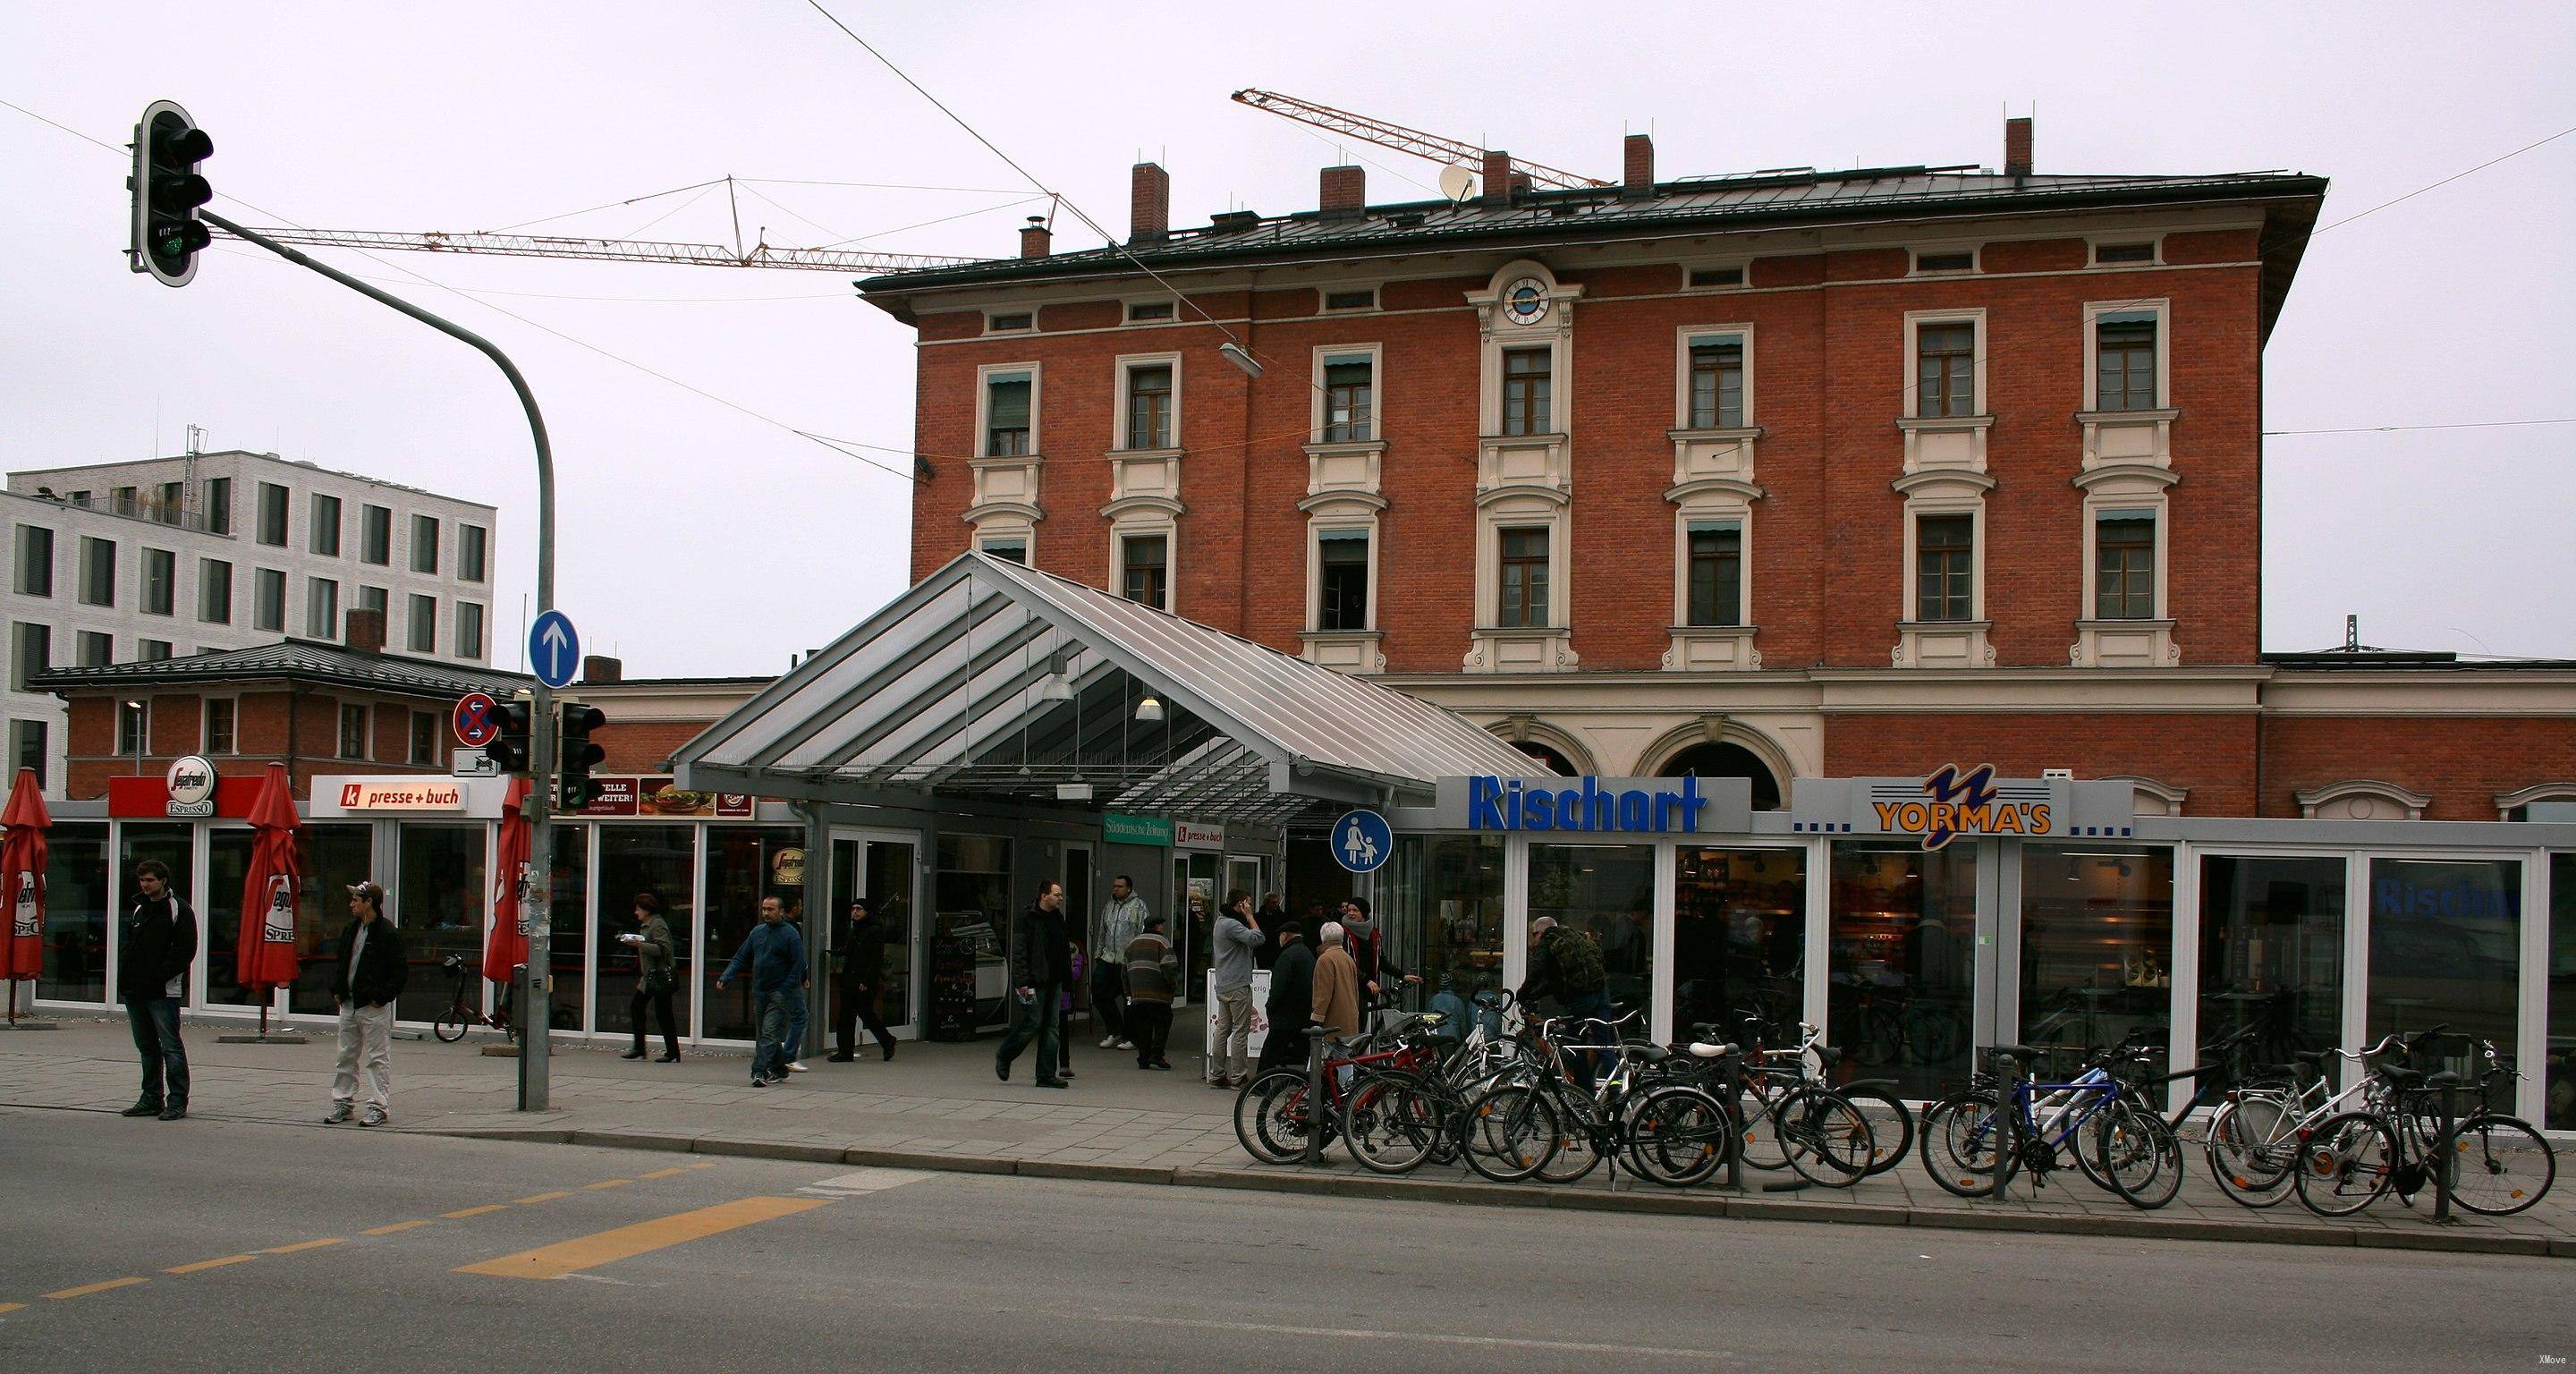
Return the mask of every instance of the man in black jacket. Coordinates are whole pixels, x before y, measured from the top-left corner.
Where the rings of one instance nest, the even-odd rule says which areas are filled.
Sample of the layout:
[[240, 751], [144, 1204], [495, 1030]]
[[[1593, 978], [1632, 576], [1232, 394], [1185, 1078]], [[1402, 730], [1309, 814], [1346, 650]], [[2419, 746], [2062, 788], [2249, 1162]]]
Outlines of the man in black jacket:
[[1273, 932], [1277, 946], [1266, 1008], [1269, 1030], [1254, 1073], [1256, 1077], [1277, 1067], [1303, 1067], [1307, 1060], [1307, 1027], [1312, 1017], [1312, 988], [1316, 956], [1302, 939], [1302, 927], [1294, 920], [1282, 920]]
[[377, 1127], [389, 1123], [390, 1039], [396, 1000], [406, 983], [408, 970], [399, 928], [382, 917], [383, 888], [370, 881], [348, 887], [351, 921], [340, 938], [340, 967], [332, 988], [339, 1015], [336, 1065], [332, 1088], [332, 1106], [323, 1124], [336, 1124], [350, 1120], [363, 1062], [368, 1096], [360, 1126]]
[[1012, 994], [1011, 1027], [997, 1050], [996, 1077], [1007, 1083], [1011, 1065], [1021, 1051], [1035, 1042], [1038, 1087], [1067, 1088], [1070, 1083], [1055, 1072], [1061, 1061], [1061, 997], [1071, 981], [1070, 948], [1062, 912], [1063, 892], [1061, 884], [1048, 881], [1029, 910], [1020, 919], [1009, 952]]
[[122, 1114], [129, 1117], [156, 1116], [165, 1122], [185, 1118], [191, 1079], [180, 1030], [179, 1009], [199, 942], [195, 912], [169, 889], [169, 870], [157, 860], [146, 860], [135, 868], [137, 898], [119, 933], [118, 981], [141, 1066], [141, 1094]]
[[861, 1021], [880, 1046], [883, 1060], [891, 1060], [897, 1045], [877, 1006], [879, 989], [884, 980], [886, 932], [864, 899], [853, 897], [842, 950], [843, 962], [838, 981], [836, 1015], [837, 1051], [828, 1057], [833, 1062], [853, 1061], [856, 1032]]

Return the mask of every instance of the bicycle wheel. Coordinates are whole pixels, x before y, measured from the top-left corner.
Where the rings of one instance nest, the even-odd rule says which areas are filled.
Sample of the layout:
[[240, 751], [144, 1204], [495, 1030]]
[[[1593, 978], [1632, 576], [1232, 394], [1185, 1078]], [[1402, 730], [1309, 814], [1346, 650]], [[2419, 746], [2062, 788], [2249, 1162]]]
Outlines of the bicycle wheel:
[[2554, 1183], [2555, 1163], [2551, 1148], [2532, 1126], [2517, 1117], [2480, 1115], [2459, 1123], [2435, 1150], [2435, 1157], [2449, 1173], [2447, 1183], [2454, 1203], [2472, 1212], [2493, 1216], [2513, 1215], [2535, 1205]]
[[1779, 1136], [1776, 1107], [1784, 1098], [1784, 1092], [1748, 1083], [1733, 1110], [1737, 1128], [1736, 1138], [1746, 1166], [1767, 1172], [1778, 1171], [1788, 1167], [1787, 1151]]
[[442, 1043], [454, 1043], [462, 1039], [470, 1026], [460, 1006], [452, 1004], [433, 1024], [433, 1034]]
[[1984, 1095], [1963, 1093], [1938, 1101], [1925, 1110], [1916, 1150], [1927, 1174], [1946, 1191], [1965, 1199], [1991, 1196], [2012, 1171], [2011, 1151], [1999, 1147], [2005, 1145], [2005, 1123], [1993, 1099]]
[[1352, 1089], [1346, 1113], [1349, 1122], [1343, 1141], [1353, 1160], [1372, 1172], [1394, 1175], [1408, 1173], [1427, 1162], [1446, 1129], [1440, 1102], [1433, 1090], [1411, 1074], [1380, 1072], [1361, 1079]]
[[2244, 1207], [2266, 1209], [2286, 1199], [2293, 1190], [2292, 1172], [2299, 1153], [2291, 1114], [2284, 1100], [2269, 1096], [2244, 1096], [2223, 1104], [2211, 1118], [2204, 1152], [2212, 1175], [2223, 1194]]
[[1669, 1086], [1649, 1092], [1630, 1113], [1628, 1160], [1633, 1173], [1667, 1187], [1689, 1187], [1704, 1182], [1726, 1163], [1735, 1132], [1727, 1110], [1714, 1096], [1691, 1086]]
[[2322, 1216], [2346, 1216], [2360, 1212], [2388, 1190], [2402, 1158], [2399, 1142], [2389, 1126], [2375, 1115], [2353, 1111], [2329, 1118], [2306, 1136], [2294, 1175], [2296, 1190], [2303, 1205]]
[[2119, 1101], [2102, 1115], [2095, 1128], [2094, 1154], [2102, 1176], [2114, 1193], [2140, 1210], [2156, 1210], [2170, 1203], [2180, 1190], [2184, 1171], [2181, 1141], [2167, 1121], [2151, 1109]]
[[1774, 1110], [1792, 1169], [1813, 1185], [1835, 1188], [1851, 1187], [1867, 1174], [1874, 1159], [1874, 1132], [1867, 1118], [1852, 1102], [1833, 1091], [1810, 1083], [1796, 1090]]
[[1869, 1086], [1843, 1086], [1834, 1090], [1857, 1108], [1868, 1121], [1872, 1131], [1873, 1157], [1864, 1175], [1883, 1173], [1898, 1166], [1913, 1150], [1916, 1134], [1916, 1120], [1911, 1108], [1887, 1089]]
[[1589, 1176], [1604, 1160], [1605, 1152], [1601, 1137], [1604, 1124], [1595, 1119], [1596, 1107], [1587, 1099], [1556, 1103], [1556, 1115], [1561, 1128], [1556, 1147], [1533, 1173], [1532, 1177], [1542, 1183], [1561, 1186], [1574, 1184]]
[[1306, 1077], [1302, 1074], [1285, 1069], [1258, 1076], [1237, 1093], [1232, 1116], [1238, 1140], [1254, 1159], [1265, 1164], [1282, 1165], [1297, 1162], [1304, 1154]]
[[1532, 1086], [1513, 1084], [1487, 1091], [1468, 1106], [1462, 1142], [1467, 1163], [1479, 1175], [1495, 1182], [1515, 1182], [1529, 1177], [1544, 1165], [1560, 1144], [1563, 1133], [1558, 1111], [1545, 1095]]

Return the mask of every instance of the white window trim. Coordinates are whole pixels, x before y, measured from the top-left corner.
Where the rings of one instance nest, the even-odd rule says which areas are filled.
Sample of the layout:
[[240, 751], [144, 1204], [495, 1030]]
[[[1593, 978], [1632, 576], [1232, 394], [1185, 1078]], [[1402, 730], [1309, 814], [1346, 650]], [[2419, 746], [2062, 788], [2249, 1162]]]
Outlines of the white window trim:
[[[2086, 414], [2100, 413], [2098, 390], [2098, 322], [2105, 315], [2148, 313], [2156, 317], [2155, 390], [2153, 410], [2170, 409], [2170, 362], [2171, 322], [2170, 301], [2164, 298], [2103, 302], [2086, 302], [2082, 308], [2083, 410]], [[1983, 342], [1981, 333], [1979, 341], [1980, 400], [1982, 410]], [[2113, 414], [2137, 414], [2141, 412], [2109, 412]]]
[[[1753, 532], [1750, 506], [1738, 508], [1680, 509], [1675, 512], [1674, 591], [1671, 625], [1675, 630], [1702, 633], [1748, 631], [1754, 626], [1750, 610], [1753, 600], [1752, 567]], [[1689, 620], [1689, 536], [1693, 525], [1720, 525], [1734, 525], [1739, 538], [1739, 598], [1736, 622], [1730, 625], [1693, 625]]]
[[[1726, 294], [1752, 290], [1751, 256], [1741, 255], [1700, 259], [1685, 260], [1680, 264], [1682, 271], [1680, 290], [1686, 294]], [[1732, 285], [1693, 285], [1691, 278], [1695, 272], [1738, 268], [1742, 274], [1739, 281]]]
[[[1488, 440], [1523, 445], [1547, 436], [1570, 436], [1573, 313], [1583, 294], [1583, 286], [1565, 284], [1546, 265], [1530, 259], [1517, 259], [1496, 271], [1482, 290], [1469, 294], [1469, 303], [1477, 307], [1481, 326], [1479, 422], [1481, 436]], [[1505, 436], [1502, 430], [1505, 353], [1530, 348], [1550, 350], [1550, 412], [1546, 425], [1526, 435]], [[1522, 277], [1534, 277], [1546, 284], [1550, 305], [1536, 324], [1513, 323], [1505, 314], [1502, 293]]]
[[[1383, 285], [1374, 283], [1362, 285], [1337, 284], [1319, 285], [1316, 289], [1316, 311], [1317, 315], [1348, 316], [1382, 312], [1383, 308]], [[1370, 302], [1367, 306], [1335, 307], [1328, 303], [1332, 294], [1366, 290], [1370, 296]]]
[[153, 706], [157, 698], [147, 695], [134, 698], [133, 705], [141, 720], [141, 732], [138, 747], [130, 751], [126, 747], [125, 733], [123, 727], [128, 705], [127, 700], [120, 696], [116, 703], [114, 757], [143, 758], [151, 755]]
[[[1982, 241], [1971, 243], [1941, 243], [1917, 244], [1908, 246], [1907, 278], [1953, 278], [1979, 275], [1982, 271], [1982, 250], [1984, 245]], [[1921, 258], [1926, 254], [1950, 254], [1964, 252], [1970, 257], [1967, 268], [1926, 270], [1921, 267]]]
[[[1311, 635], [1353, 635], [1378, 633], [1378, 579], [1381, 556], [1378, 521], [1374, 513], [1364, 516], [1310, 519], [1307, 543], [1308, 562], [1305, 633]], [[1328, 538], [1355, 534], [1365, 539], [1368, 551], [1363, 626], [1327, 630], [1320, 626], [1322, 557], [1323, 547]]]
[[[1548, 511], [1520, 509], [1491, 513], [1480, 525], [1479, 585], [1477, 630], [1516, 634], [1569, 630], [1568, 611], [1570, 589], [1567, 583], [1569, 537], [1566, 507], [1559, 505]], [[1548, 562], [1549, 600], [1546, 619], [1537, 624], [1520, 626], [1501, 623], [1500, 541], [1506, 531], [1544, 528], [1549, 538]]]
[[[229, 756], [239, 754], [241, 721], [238, 696], [207, 696], [202, 699], [200, 719], [200, 751], [211, 757]], [[218, 750], [215, 746], [211, 733], [211, 706], [218, 702], [229, 703], [232, 708], [232, 748]]]
[[[982, 312], [982, 335], [1009, 335], [1032, 334], [1037, 332], [1037, 309], [1033, 306], [1023, 309], [988, 309]], [[994, 322], [997, 316], [1026, 315], [1029, 321], [1027, 326], [1006, 328], [996, 327]]]
[[[1171, 294], [1163, 293], [1122, 298], [1121, 304], [1121, 320], [1123, 324], [1144, 327], [1163, 326], [1182, 322], [1182, 303]], [[1137, 318], [1134, 312], [1139, 305], [1162, 305], [1170, 308], [1172, 314], [1159, 318]]]
[[1926, 324], [1970, 323], [1973, 328], [1973, 376], [1974, 398], [1973, 415], [1980, 418], [1990, 414], [1987, 401], [1988, 350], [1986, 312], [1983, 307], [1906, 311], [1903, 317], [1900, 345], [1903, 370], [1901, 374], [1902, 417], [1907, 419], [1956, 420], [1970, 417], [1922, 417], [1919, 413], [1919, 326]]
[[[1310, 375], [1310, 443], [1383, 443], [1385, 399], [1385, 372], [1381, 344], [1373, 342], [1340, 346], [1320, 345], [1313, 348]], [[1325, 439], [1327, 400], [1325, 379], [1328, 360], [1366, 357], [1371, 369], [1371, 401], [1367, 439], [1329, 440]]]
[[1023, 565], [1035, 568], [1037, 554], [1034, 528], [989, 520], [985, 525], [978, 526], [973, 535], [974, 547], [979, 551], [987, 551], [996, 544], [1018, 544], [1021, 549]]
[[[1980, 493], [1966, 496], [1915, 496], [1906, 505], [1903, 545], [1903, 604], [1900, 619], [1904, 624], [1939, 627], [1987, 624], [1984, 590], [1988, 545], [1985, 503]], [[1967, 514], [1972, 519], [1971, 614], [1966, 621], [1922, 621], [1917, 618], [1920, 608], [1918, 543], [1922, 518]]]
[[[1755, 326], [1749, 322], [1679, 327], [1676, 334], [1675, 355], [1676, 364], [1674, 430], [1730, 430], [1755, 427]], [[1705, 339], [1713, 340], [1734, 337], [1740, 344], [1742, 355], [1742, 412], [1736, 425], [1692, 426], [1690, 410], [1691, 373], [1690, 354], [1694, 342]]]
[[[1034, 459], [1042, 454], [1042, 365], [1035, 361], [1014, 363], [996, 363], [980, 365], [976, 372], [974, 450], [979, 458], [1013, 461], [1023, 458]], [[987, 451], [990, 435], [990, 387], [993, 379], [1025, 374], [1029, 382], [1029, 442], [1027, 455], [994, 455]]]
[[2102, 519], [2112, 511], [2144, 511], [2151, 515], [2155, 526], [2153, 553], [2154, 604], [2150, 617], [2122, 619], [2103, 623], [2144, 625], [2168, 619], [2169, 600], [2168, 549], [2170, 519], [2167, 503], [2162, 491], [2151, 496], [2088, 494], [2083, 504], [2083, 561], [2081, 621], [2098, 622], [2098, 533]]
[[[1120, 452], [1169, 452], [1182, 450], [1183, 380], [1182, 354], [1173, 352], [1118, 355], [1113, 362], [1114, 393], [1113, 430], [1113, 450]], [[1168, 443], [1144, 450], [1131, 446], [1129, 406], [1131, 375], [1137, 368], [1168, 366], [1171, 371], [1170, 411]], [[1035, 426], [1032, 407], [1032, 448], [1034, 452]]]
[[[2163, 253], [2166, 234], [2162, 230], [2150, 233], [2108, 233], [2087, 235], [2087, 266], [2091, 269], [2110, 271], [2131, 270], [2167, 265]], [[2145, 262], [2103, 263], [2099, 258], [2099, 251], [2103, 246], [2133, 244], [2147, 242], [2151, 247], [2151, 258]]]
[[1130, 538], [1161, 538], [1165, 544], [1165, 573], [1164, 604], [1154, 608], [1175, 615], [1180, 569], [1176, 519], [1158, 511], [1145, 511], [1124, 521], [1114, 522], [1110, 530], [1110, 594], [1125, 600], [1126, 544]]

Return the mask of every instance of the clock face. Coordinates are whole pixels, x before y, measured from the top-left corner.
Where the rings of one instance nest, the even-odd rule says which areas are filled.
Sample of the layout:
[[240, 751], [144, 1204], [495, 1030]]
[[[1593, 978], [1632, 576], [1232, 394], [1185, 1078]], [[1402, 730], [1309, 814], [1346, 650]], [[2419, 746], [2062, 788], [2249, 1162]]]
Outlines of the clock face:
[[1526, 325], [1538, 322], [1547, 313], [1549, 297], [1545, 287], [1537, 278], [1525, 278], [1512, 283], [1505, 291], [1503, 297], [1505, 312], [1513, 322]]

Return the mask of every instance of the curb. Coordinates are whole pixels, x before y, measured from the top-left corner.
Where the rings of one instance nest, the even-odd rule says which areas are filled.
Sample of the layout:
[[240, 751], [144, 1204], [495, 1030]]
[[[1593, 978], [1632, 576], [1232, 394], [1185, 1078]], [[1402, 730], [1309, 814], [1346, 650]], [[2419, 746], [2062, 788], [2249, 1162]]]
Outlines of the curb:
[[654, 1132], [645, 1130], [465, 1127], [413, 1129], [408, 1134], [503, 1140], [971, 1174], [1479, 1206], [2011, 1233], [2394, 1250], [2576, 1259], [2576, 1238], [2453, 1231], [2417, 1231], [2284, 1225], [2090, 1213], [2050, 1214], [1779, 1200], [1694, 1190], [1619, 1192], [1346, 1174], [1015, 1159]]

